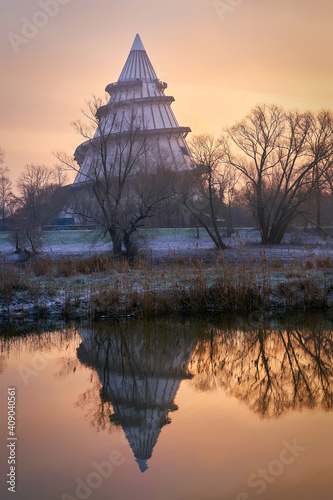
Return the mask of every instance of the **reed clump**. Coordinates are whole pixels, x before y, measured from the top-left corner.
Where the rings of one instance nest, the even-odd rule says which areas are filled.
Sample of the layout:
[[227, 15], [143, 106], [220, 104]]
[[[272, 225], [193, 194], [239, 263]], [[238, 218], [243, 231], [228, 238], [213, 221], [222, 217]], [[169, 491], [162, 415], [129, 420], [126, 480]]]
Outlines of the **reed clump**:
[[293, 306], [299, 305], [305, 308], [313, 308], [317, 309], [320, 308], [325, 309], [327, 305], [328, 294], [331, 292], [331, 284], [322, 282], [315, 277], [311, 276], [309, 277], [300, 277], [297, 279], [294, 278], [289, 281], [279, 283], [277, 287], [277, 293], [286, 299], [286, 305], [290, 308]]
[[240, 246], [239, 256], [232, 256], [232, 260], [222, 253], [206, 255], [182, 256], [177, 252], [163, 261], [155, 262], [142, 257], [130, 263], [126, 260], [116, 260], [106, 254], [96, 254], [85, 257], [43, 258], [29, 262], [25, 267], [12, 263], [3, 264], [0, 270], [0, 303], [6, 307], [18, 300], [30, 300], [36, 313], [47, 314], [47, 309], [57, 312], [67, 319], [110, 317], [115, 318], [138, 317], [155, 317], [180, 314], [193, 316], [283, 308], [290, 311], [300, 309], [324, 309], [333, 305], [333, 262], [331, 257], [313, 258], [314, 266], [308, 266], [306, 262], [307, 256], [301, 261], [276, 258], [270, 260], [262, 249], [252, 259], [248, 258], [246, 245]]
[[327, 256], [325, 256], [317, 257], [315, 261], [317, 269], [333, 269], [333, 259], [331, 255]]
[[7, 264], [0, 267], [0, 300], [6, 304], [6, 305], [10, 304], [12, 300], [20, 294], [22, 295], [23, 293], [28, 294], [33, 297], [35, 297], [39, 294], [40, 290], [39, 284], [29, 278], [26, 274], [21, 271], [13, 264]]
[[236, 283], [231, 273], [216, 277], [212, 280], [200, 273], [190, 279], [167, 285], [161, 283], [161, 287], [153, 287], [149, 282], [143, 282], [141, 291], [135, 290], [131, 283], [127, 283], [127, 287], [115, 287], [111, 284], [108, 289], [100, 290], [97, 295], [91, 298], [92, 305], [91, 309], [95, 317], [105, 316], [112, 317], [140, 316], [145, 318], [163, 316], [171, 314], [177, 314], [194, 316], [198, 315], [226, 312], [253, 310], [269, 305], [269, 293], [260, 285], [244, 277]]
[[116, 271], [121, 273], [129, 271], [130, 268], [139, 269], [149, 269], [149, 263], [147, 259], [139, 258], [130, 263], [125, 259], [118, 260], [108, 255], [99, 253], [97, 254], [93, 254], [87, 257], [75, 258], [76, 257], [51, 258], [47, 257], [34, 260], [29, 263], [29, 269], [35, 276], [42, 277], [42, 276], [69, 277], [79, 275], [89, 275]]

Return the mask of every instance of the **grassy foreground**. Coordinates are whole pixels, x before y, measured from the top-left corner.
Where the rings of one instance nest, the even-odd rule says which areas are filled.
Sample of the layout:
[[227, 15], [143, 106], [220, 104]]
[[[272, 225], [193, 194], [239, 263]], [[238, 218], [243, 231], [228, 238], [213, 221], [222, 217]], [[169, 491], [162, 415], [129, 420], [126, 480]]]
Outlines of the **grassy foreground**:
[[208, 259], [200, 255], [190, 258], [175, 254], [169, 259], [155, 263], [145, 259], [139, 259], [130, 266], [127, 261], [115, 261], [106, 254], [97, 254], [84, 258], [65, 257], [56, 259], [45, 257], [22, 264], [6, 262], [0, 267], [0, 302], [1, 314], [10, 317], [34, 316], [39, 317], [57, 316], [69, 319], [96, 319], [102, 317], [122, 318], [131, 317], [152, 317], [183, 314], [192, 316], [206, 314], [212, 315], [221, 313], [278, 310], [292, 311], [310, 309], [325, 309], [333, 307], [333, 257], [315, 257], [287, 262], [281, 259], [266, 261], [265, 252], [258, 252], [258, 256], [250, 260], [245, 256], [232, 263], [225, 260], [223, 253]]

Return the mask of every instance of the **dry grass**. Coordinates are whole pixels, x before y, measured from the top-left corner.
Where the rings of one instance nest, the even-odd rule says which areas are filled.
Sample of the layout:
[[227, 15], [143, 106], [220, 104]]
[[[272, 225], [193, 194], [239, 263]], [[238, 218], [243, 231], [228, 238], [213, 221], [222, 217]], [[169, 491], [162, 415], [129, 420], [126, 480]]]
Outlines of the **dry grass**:
[[328, 256], [320, 257], [318, 257], [316, 258], [315, 263], [317, 268], [320, 269], [325, 269], [323, 270], [333, 269], [333, 259], [331, 255]]
[[100, 254], [82, 258], [70, 258], [58, 259], [42, 258], [28, 263], [25, 268], [10, 264], [3, 265], [0, 271], [0, 290], [3, 310], [9, 310], [10, 304], [16, 307], [19, 300], [31, 301], [36, 315], [56, 312], [67, 319], [109, 317], [117, 318], [132, 317], [155, 317], [172, 314], [199, 315], [283, 308], [290, 311], [300, 309], [326, 309], [333, 301], [333, 261], [331, 257], [309, 259], [305, 257], [301, 262], [275, 258], [270, 262], [263, 249], [251, 260], [246, 255], [246, 248], [242, 246], [237, 260], [229, 263], [222, 252], [209, 260], [201, 255], [187, 258], [176, 253], [163, 262], [154, 263], [145, 259], [139, 259], [130, 264], [126, 260], [118, 261], [107, 255]]
[[[105, 273], [113, 271], [126, 272], [129, 270], [129, 264], [127, 260], [117, 260], [105, 254], [94, 254], [87, 257], [81, 258], [65, 257], [60, 259], [42, 258], [30, 262], [28, 269], [36, 276], [45, 276], [68, 277], [81, 274], [84, 275], [89, 275], [99, 273]], [[143, 259], [136, 259], [132, 265], [135, 269], [146, 268], [148, 265], [148, 261]]]
[[7, 264], [0, 267], [0, 298], [7, 307], [10, 304], [14, 297], [18, 295], [27, 294], [32, 297], [36, 298], [40, 292], [40, 288], [39, 284], [29, 278], [25, 273], [20, 271], [15, 265], [11, 264]]

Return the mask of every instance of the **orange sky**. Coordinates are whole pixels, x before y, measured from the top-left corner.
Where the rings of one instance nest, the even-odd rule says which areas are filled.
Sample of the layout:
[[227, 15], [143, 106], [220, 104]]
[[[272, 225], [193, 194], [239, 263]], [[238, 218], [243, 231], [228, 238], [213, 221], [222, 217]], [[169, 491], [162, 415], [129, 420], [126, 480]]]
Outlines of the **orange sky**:
[[[1, 0], [0, 15], [1, 44], [0, 145], [6, 150], [6, 162], [12, 171], [13, 181], [27, 162], [51, 164], [55, 162], [51, 152], [58, 149], [73, 153], [80, 140], [69, 123], [81, 117], [81, 109], [91, 94], [102, 95], [106, 85], [118, 79], [136, 34], [139, 33], [159, 78], [168, 83], [167, 93], [176, 99], [173, 108], [181, 126], [191, 126], [193, 133], [209, 132], [219, 134], [224, 127], [243, 117], [255, 104], [263, 102], [280, 104], [290, 108], [315, 109], [326, 107], [333, 109], [333, 68], [332, 61], [333, 3], [329, 0], [220, 0], [219, 6], [212, 0], [121, 0]], [[37, 28], [26, 39], [25, 18], [44, 25]], [[52, 17], [40, 5], [48, 3]]]

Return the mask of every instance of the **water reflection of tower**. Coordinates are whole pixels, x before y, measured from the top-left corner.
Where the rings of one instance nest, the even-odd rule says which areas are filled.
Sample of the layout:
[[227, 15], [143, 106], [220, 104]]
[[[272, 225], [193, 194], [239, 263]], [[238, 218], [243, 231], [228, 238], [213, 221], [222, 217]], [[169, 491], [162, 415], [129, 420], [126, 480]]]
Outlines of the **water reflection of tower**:
[[183, 331], [180, 335], [173, 333], [171, 343], [169, 335], [162, 335], [157, 330], [154, 334], [145, 335], [145, 331], [138, 328], [128, 334], [117, 332], [106, 332], [102, 334], [93, 333], [87, 330], [81, 329], [80, 334], [83, 341], [78, 350], [78, 357], [81, 362], [95, 369], [102, 384], [100, 396], [105, 401], [110, 401], [114, 412], [111, 417], [112, 421], [122, 427], [141, 471], [145, 472], [148, 467], [147, 462], [151, 457], [161, 431], [164, 426], [170, 422], [169, 413], [178, 409], [174, 401], [182, 379], [190, 378], [187, 368], [197, 342], [192, 336], [186, 336]]

